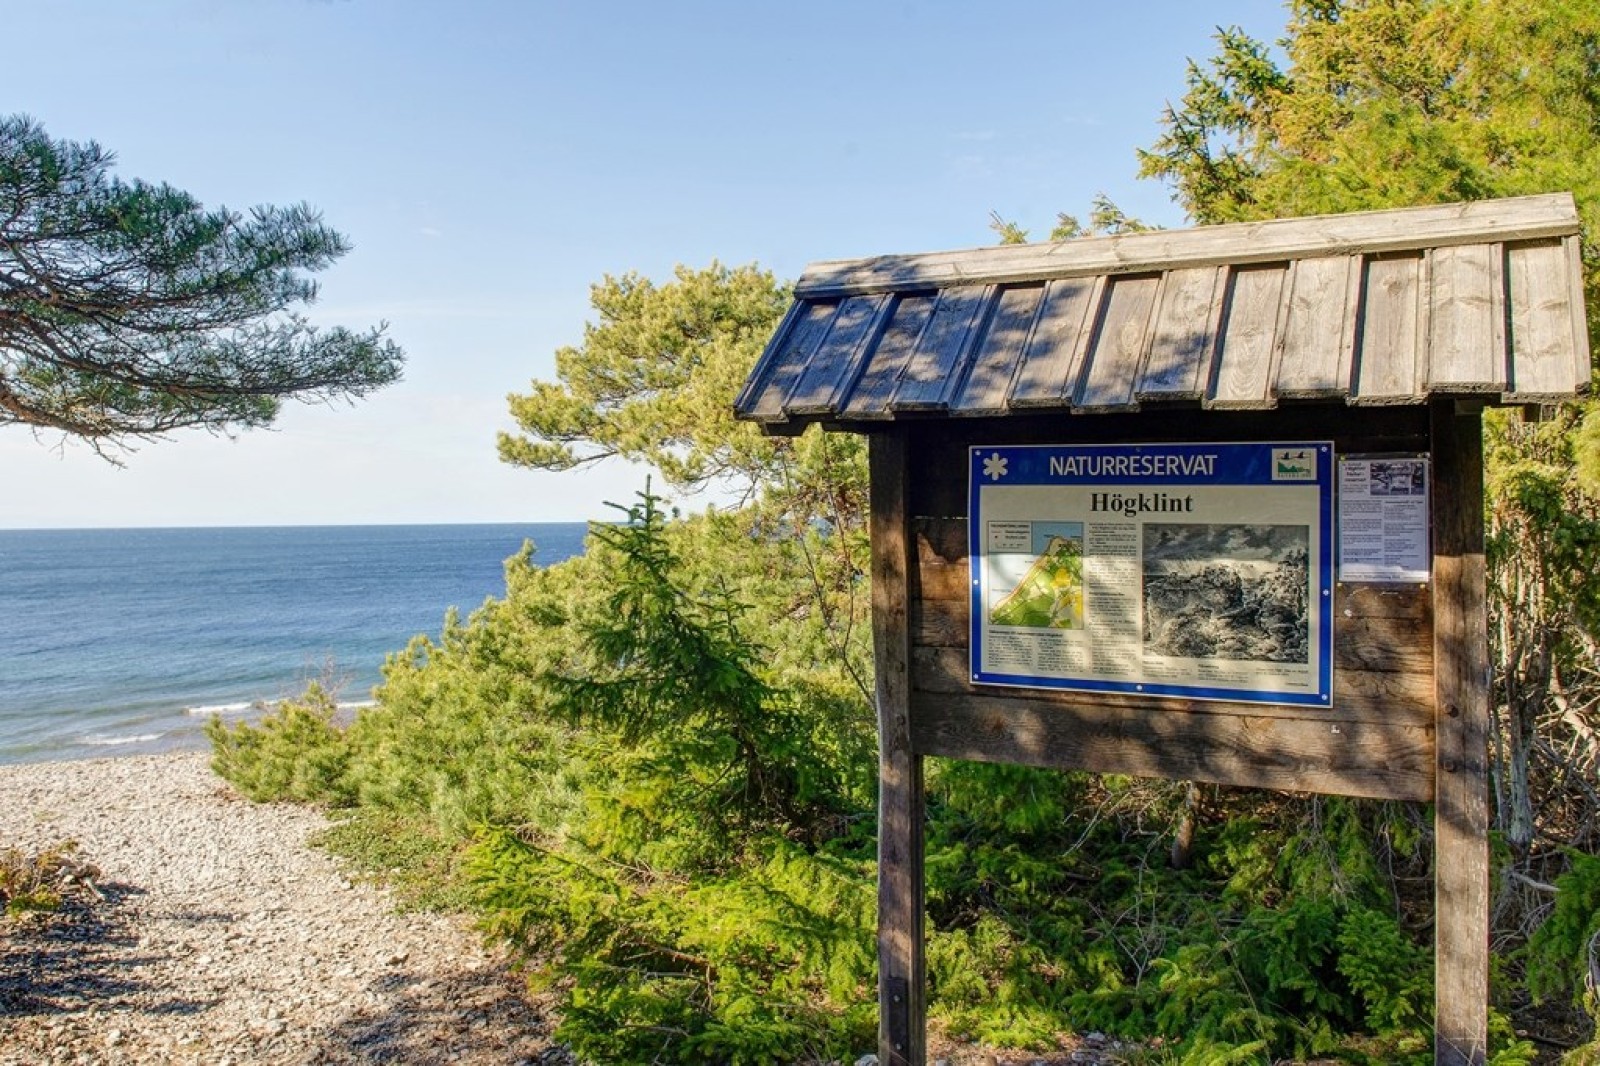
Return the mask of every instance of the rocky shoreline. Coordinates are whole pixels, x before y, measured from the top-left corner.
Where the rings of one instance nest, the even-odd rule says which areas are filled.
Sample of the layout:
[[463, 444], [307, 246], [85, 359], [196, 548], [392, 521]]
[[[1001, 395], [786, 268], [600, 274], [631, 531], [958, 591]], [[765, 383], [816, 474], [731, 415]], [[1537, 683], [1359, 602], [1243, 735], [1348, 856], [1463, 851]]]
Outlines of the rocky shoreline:
[[504, 957], [486, 949], [462, 919], [430, 914], [398, 914], [388, 891], [346, 877], [335, 859], [304, 844], [326, 822], [318, 812], [294, 806], [251, 804], [211, 773], [204, 752], [169, 755], [0, 766], [0, 847], [36, 851], [75, 840], [82, 859], [98, 868], [94, 889], [50, 919], [0, 923], [0, 1066], [46, 1063], [200, 1064], [234, 1066], [250, 1063], [570, 1063], [570, 1054], [550, 1040], [548, 1022]]

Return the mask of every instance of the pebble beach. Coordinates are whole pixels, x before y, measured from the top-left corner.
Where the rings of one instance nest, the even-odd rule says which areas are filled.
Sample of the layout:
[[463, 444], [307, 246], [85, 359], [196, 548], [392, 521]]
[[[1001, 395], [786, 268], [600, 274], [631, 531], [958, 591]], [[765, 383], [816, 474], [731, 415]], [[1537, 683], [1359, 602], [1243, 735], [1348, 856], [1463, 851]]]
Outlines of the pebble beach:
[[549, 1023], [505, 957], [487, 949], [463, 919], [426, 913], [398, 913], [387, 890], [349, 878], [336, 860], [305, 843], [326, 821], [317, 811], [295, 806], [250, 804], [210, 771], [205, 752], [0, 766], [0, 848], [34, 852], [74, 840], [81, 859], [99, 869], [93, 887], [51, 918], [0, 922], [0, 1066], [66, 1063], [168, 1064], [569, 1063], [572, 1057], [549, 1038]]

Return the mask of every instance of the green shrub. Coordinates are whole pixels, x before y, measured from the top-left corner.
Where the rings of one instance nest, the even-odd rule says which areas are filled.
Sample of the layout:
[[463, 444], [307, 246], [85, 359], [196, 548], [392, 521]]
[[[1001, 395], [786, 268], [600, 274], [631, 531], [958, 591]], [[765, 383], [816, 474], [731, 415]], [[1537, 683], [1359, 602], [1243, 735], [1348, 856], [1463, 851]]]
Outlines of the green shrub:
[[300, 698], [278, 702], [257, 724], [241, 722], [229, 727], [216, 715], [205, 724], [205, 732], [213, 747], [212, 769], [256, 802], [293, 802], [343, 806], [354, 800], [346, 775], [351, 754], [345, 731], [333, 722], [337, 708], [332, 695], [314, 681]]
[[573, 731], [580, 799], [561, 826], [492, 827], [484, 831], [467, 860], [487, 929], [525, 949], [547, 983], [561, 991], [561, 1036], [585, 1057], [600, 1061], [757, 1063], [842, 1055], [870, 1040], [875, 1017], [872, 885], [864, 838], [851, 832], [853, 770], [829, 759], [841, 746], [816, 742], [822, 720], [770, 685], [765, 653], [740, 626], [747, 611], [720, 580], [699, 587], [671, 545], [663, 516], [648, 495], [624, 525], [596, 530], [593, 552], [600, 596], [574, 610], [562, 656], [541, 675], [543, 715]]
[[1528, 988], [1536, 998], [1562, 997], [1587, 1008], [1593, 1016], [1600, 1017], [1600, 1008], [1589, 985], [1590, 975], [1600, 968], [1600, 857], [1570, 851], [1568, 855], [1571, 867], [1556, 880], [1556, 901], [1551, 914], [1535, 932], [1528, 943]]

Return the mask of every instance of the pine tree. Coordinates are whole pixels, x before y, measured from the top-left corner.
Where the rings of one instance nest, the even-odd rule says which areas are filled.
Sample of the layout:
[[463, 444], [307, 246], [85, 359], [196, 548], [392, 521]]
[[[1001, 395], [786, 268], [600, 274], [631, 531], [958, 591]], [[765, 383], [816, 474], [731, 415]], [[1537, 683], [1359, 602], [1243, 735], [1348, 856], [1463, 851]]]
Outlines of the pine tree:
[[39, 124], [23, 116], [0, 118], [0, 424], [22, 424], [86, 439], [99, 450], [130, 438], [156, 437], [184, 427], [226, 430], [264, 426], [273, 420], [285, 395], [305, 399], [355, 398], [398, 379], [403, 353], [378, 327], [363, 333], [312, 327], [295, 308], [315, 300], [318, 287], [307, 275], [329, 266], [350, 248], [308, 205], [256, 207], [247, 214], [203, 207], [192, 195], [164, 184], [122, 181], [111, 174], [114, 157], [97, 144], [53, 140]]

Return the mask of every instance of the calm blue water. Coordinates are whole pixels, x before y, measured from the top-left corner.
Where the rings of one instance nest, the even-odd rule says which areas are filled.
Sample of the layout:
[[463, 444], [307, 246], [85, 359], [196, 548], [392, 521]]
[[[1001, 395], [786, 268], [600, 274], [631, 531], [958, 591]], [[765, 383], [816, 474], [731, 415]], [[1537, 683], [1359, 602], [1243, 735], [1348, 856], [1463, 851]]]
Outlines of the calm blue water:
[[213, 712], [232, 718], [251, 715], [253, 704], [299, 693], [308, 680], [333, 679], [343, 703], [368, 701], [386, 653], [400, 649], [417, 633], [437, 634], [448, 606], [467, 612], [504, 591], [503, 562], [531, 539], [542, 566], [581, 553], [586, 526], [581, 523], [511, 525], [0, 531], [0, 763], [149, 752], [204, 746], [201, 725]]

